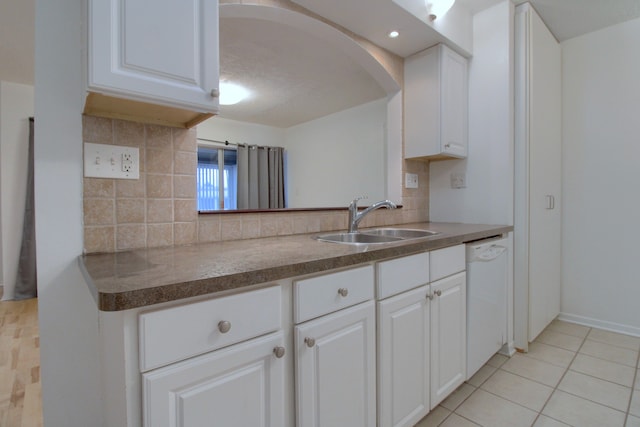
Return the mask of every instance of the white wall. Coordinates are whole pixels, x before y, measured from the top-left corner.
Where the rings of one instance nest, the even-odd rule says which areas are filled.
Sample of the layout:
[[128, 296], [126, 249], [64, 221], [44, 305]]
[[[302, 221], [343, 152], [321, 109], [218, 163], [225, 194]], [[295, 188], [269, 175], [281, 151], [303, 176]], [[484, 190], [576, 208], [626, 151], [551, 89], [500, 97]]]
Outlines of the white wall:
[[232, 143], [240, 143], [256, 145], [282, 146], [285, 135], [284, 129], [275, 127], [226, 119], [219, 117], [213, 117], [197, 125], [197, 137], [200, 138], [222, 141], [228, 141]]
[[36, 0], [35, 101], [35, 193], [41, 370], [44, 423], [45, 427], [79, 427], [103, 425], [100, 404], [98, 333], [98, 311], [78, 268], [78, 257], [82, 252], [82, 136], [81, 117], [83, 101], [81, 52], [82, 46], [81, 16], [86, 5], [83, 0]]
[[0, 254], [0, 284], [4, 285], [3, 300], [13, 299], [22, 238], [22, 233], [27, 181], [29, 122], [29, 117], [34, 115], [34, 87], [27, 85], [0, 81], [0, 230], [1, 243]]
[[563, 166], [563, 261], [562, 316], [572, 320], [640, 335], [640, 317], [637, 312], [640, 295], [637, 270], [640, 236], [640, 192], [638, 187], [640, 183], [640, 122], [638, 113], [640, 109], [640, 56], [637, 51], [640, 38], [640, 19], [636, 19], [563, 42]]
[[400, 6], [420, 20], [427, 26], [432, 27], [439, 35], [438, 39], [445, 43], [457, 51], [465, 56], [470, 56], [474, 50], [472, 28], [472, 15], [469, 9], [464, 5], [459, 2], [453, 5], [451, 9], [443, 16], [437, 17], [435, 21], [431, 21], [429, 17], [425, 2], [420, 2], [413, 0], [393, 0], [396, 4]]
[[367, 205], [386, 198], [385, 192], [386, 188], [386, 133], [387, 99], [384, 98], [305, 123], [288, 128], [284, 144], [287, 154], [287, 164], [285, 182], [287, 186], [287, 207], [346, 207], [354, 197], [365, 195], [369, 198], [360, 205]]
[[[469, 146], [467, 159], [430, 162], [429, 221], [477, 223], [513, 225], [514, 157], [514, 104], [514, 68], [513, 45], [514, 6], [510, 0], [504, 1], [473, 16], [473, 37], [474, 55], [470, 61], [469, 74]], [[502, 350], [512, 354], [514, 343], [513, 233], [508, 233], [509, 259], [507, 298], [507, 347]], [[455, 172], [466, 173], [466, 188], [458, 189], [451, 188], [450, 175]]]
[[[469, 73], [469, 143], [468, 158], [464, 160], [435, 161], [430, 163], [430, 221], [499, 224], [513, 225], [513, 60], [512, 56], [513, 24], [513, 6], [509, 0], [474, 15], [474, 57], [470, 60]], [[466, 173], [466, 188], [458, 189], [451, 188], [450, 175], [455, 172]]]
[[[366, 205], [385, 198], [388, 190], [386, 159], [388, 155], [386, 141], [396, 135], [387, 135], [386, 117], [397, 117], [387, 111], [393, 103], [384, 98], [298, 125], [286, 129], [214, 117], [200, 124], [197, 129], [198, 138], [262, 145], [285, 147], [285, 199], [288, 208], [329, 207], [346, 207], [353, 198], [360, 195], [368, 195], [370, 200], [360, 203]], [[401, 159], [393, 158], [397, 163], [389, 170], [396, 171], [401, 167]], [[399, 188], [393, 194], [399, 195], [400, 185], [395, 178], [394, 185]]]

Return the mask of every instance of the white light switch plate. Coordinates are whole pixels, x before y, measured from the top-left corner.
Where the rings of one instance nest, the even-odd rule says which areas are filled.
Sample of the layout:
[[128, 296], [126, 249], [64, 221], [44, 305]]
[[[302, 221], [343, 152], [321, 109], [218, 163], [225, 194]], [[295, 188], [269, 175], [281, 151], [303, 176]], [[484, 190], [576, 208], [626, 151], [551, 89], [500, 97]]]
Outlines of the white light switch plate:
[[418, 174], [406, 173], [405, 176], [405, 188], [413, 188], [415, 189], [419, 187], [418, 182]]
[[139, 149], [136, 147], [120, 146], [103, 144], [84, 143], [84, 177], [127, 179], [139, 179]]
[[466, 180], [466, 174], [462, 172], [453, 172], [455, 173], [451, 173], [451, 186], [453, 189], [457, 189], [466, 188], [467, 185]]

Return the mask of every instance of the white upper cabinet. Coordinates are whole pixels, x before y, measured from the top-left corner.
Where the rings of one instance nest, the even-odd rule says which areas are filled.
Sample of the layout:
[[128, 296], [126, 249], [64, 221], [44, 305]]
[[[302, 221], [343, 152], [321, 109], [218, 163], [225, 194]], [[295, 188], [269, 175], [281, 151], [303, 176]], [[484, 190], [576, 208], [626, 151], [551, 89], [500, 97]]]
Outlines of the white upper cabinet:
[[192, 126], [216, 113], [218, 109], [219, 62], [218, 49], [218, 0], [107, 0], [103, 1], [89, 0], [88, 15], [87, 86], [89, 93], [85, 107], [86, 114], [129, 119], [136, 116], [150, 116], [148, 120], [139, 120], [171, 125]]
[[404, 100], [405, 158], [411, 159], [416, 158], [436, 159], [463, 158], [467, 157], [468, 137], [468, 79], [467, 60], [444, 45], [440, 44], [405, 59]]

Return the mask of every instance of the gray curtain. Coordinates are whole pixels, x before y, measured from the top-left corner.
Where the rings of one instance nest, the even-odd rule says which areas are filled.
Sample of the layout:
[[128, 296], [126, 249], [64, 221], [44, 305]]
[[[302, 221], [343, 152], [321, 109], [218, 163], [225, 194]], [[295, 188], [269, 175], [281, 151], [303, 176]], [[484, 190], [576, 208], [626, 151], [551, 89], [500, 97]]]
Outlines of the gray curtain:
[[35, 225], [34, 198], [34, 118], [29, 118], [29, 143], [27, 179], [27, 188], [23, 229], [22, 244], [20, 253], [14, 298], [18, 300], [37, 297], [36, 252]]
[[284, 192], [283, 147], [266, 147], [238, 145], [237, 150], [238, 173], [237, 188], [237, 209], [273, 209], [285, 207]]

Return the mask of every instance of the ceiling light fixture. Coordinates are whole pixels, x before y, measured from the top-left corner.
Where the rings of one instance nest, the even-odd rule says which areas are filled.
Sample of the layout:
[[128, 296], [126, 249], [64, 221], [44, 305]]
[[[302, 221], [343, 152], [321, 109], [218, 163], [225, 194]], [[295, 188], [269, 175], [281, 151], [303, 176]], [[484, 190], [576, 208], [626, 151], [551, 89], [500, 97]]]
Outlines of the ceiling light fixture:
[[250, 96], [250, 91], [247, 89], [237, 84], [224, 81], [220, 81], [220, 94], [219, 103], [222, 105], [231, 105], [236, 104]]
[[399, 32], [394, 30], [394, 31], [389, 32], [388, 35], [389, 38], [395, 38], [399, 36]]
[[425, 1], [429, 15], [429, 20], [433, 21], [438, 17], [445, 15], [454, 4], [456, 0], [425, 0]]

